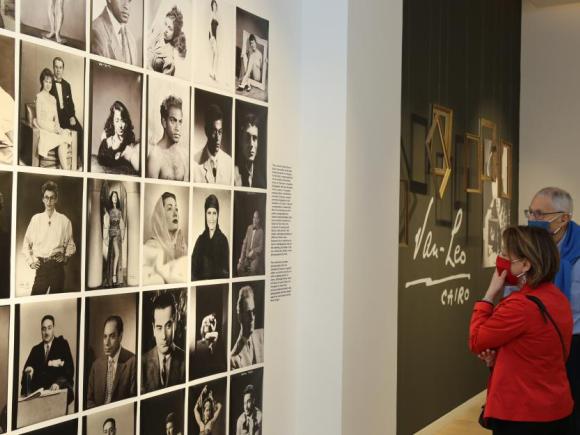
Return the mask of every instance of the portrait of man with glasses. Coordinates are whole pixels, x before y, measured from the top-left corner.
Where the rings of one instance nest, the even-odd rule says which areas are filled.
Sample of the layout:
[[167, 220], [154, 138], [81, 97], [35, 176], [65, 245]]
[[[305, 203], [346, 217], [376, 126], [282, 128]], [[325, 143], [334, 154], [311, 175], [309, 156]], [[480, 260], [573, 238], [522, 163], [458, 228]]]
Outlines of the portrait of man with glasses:
[[31, 295], [38, 295], [50, 293], [58, 293], [64, 291], [65, 275], [65, 266], [77, 250], [73, 238], [73, 228], [69, 218], [56, 210], [59, 194], [58, 185], [52, 181], [46, 181], [41, 188], [42, 200], [44, 207], [44, 211], [33, 215], [27, 228], [22, 245], [22, 252], [29, 268], [36, 271]]

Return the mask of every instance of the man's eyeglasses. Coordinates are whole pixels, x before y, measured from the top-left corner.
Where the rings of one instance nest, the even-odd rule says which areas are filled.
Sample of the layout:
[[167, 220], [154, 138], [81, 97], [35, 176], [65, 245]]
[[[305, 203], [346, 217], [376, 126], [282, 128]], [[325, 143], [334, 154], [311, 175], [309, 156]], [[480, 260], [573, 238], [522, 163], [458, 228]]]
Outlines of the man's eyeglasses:
[[525, 208], [524, 213], [527, 219], [532, 217], [535, 219], [539, 219], [545, 216], [548, 216], [556, 214], [566, 213], [568, 213], [564, 211], [548, 212], [544, 212], [540, 210], [526, 209]]

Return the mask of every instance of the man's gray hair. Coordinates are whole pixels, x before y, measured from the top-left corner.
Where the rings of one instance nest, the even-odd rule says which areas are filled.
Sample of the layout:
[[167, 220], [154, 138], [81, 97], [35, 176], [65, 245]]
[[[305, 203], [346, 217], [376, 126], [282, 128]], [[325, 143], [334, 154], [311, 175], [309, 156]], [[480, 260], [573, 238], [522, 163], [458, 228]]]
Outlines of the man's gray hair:
[[544, 196], [549, 197], [556, 210], [566, 212], [572, 215], [573, 211], [573, 200], [570, 194], [566, 191], [560, 188], [556, 187], [546, 187], [537, 192], [535, 196]]

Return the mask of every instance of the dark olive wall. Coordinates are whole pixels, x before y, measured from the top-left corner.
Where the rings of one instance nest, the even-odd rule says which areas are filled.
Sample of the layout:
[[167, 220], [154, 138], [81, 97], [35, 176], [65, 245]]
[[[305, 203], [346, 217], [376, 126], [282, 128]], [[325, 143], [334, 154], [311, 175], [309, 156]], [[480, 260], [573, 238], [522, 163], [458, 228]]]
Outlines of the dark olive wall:
[[[513, 144], [512, 199], [506, 202], [513, 223], [517, 218], [518, 179], [521, 5], [520, 0], [404, 0], [401, 144], [401, 181], [399, 275], [397, 434], [411, 434], [422, 428], [484, 389], [488, 373], [481, 362], [468, 351], [468, 327], [473, 304], [486, 290], [493, 269], [482, 267], [484, 194], [466, 192], [465, 171], [472, 170], [463, 158], [465, 133], [479, 134], [480, 117], [496, 122], [498, 138]], [[432, 175], [429, 167], [422, 183], [416, 183], [417, 163], [427, 158], [418, 152], [431, 122], [432, 104], [444, 106], [453, 110], [453, 129], [451, 148], [451, 178], [443, 200], [434, 197], [442, 177]], [[470, 277], [430, 286], [405, 284], [428, 277], [436, 280], [458, 274]], [[437, 244], [438, 258], [423, 254], [431, 231], [431, 250]], [[415, 259], [416, 236], [425, 223], [425, 231]], [[454, 261], [455, 246], [465, 254], [466, 262]], [[462, 224], [452, 236], [459, 209], [462, 216]], [[431, 198], [435, 198], [430, 213], [426, 217]], [[491, 182], [484, 182], [484, 187], [489, 193]], [[451, 244], [451, 261], [445, 262]]]

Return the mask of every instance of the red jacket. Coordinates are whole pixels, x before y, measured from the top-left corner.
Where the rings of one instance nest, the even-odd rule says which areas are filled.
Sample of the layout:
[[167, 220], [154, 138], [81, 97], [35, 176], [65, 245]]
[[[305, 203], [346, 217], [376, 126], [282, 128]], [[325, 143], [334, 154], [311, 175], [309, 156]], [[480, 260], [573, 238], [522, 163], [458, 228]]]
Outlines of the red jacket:
[[541, 300], [560, 329], [566, 349], [566, 360], [569, 353], [573, 324], [570, 304], [562, 292], [551, 283], [546, 283], [533, 290], [525, 287], [502, 300], [495, 308], [489, 302], [476, 302], [470, 323], [470, 348], [472, 352], [479, 353], [487, 349], [497, 349], [496, 361], [488, 382], [487, 400], [485, 410], [485, 417], [514, 421], [548, 422], [564, 418], [572, 413], [573, 403], [566, 371], [561, 342], [555, 329], [550, 321], [545, 321], [537, 305], [526, 297], [527, 293], [533, 295]]

